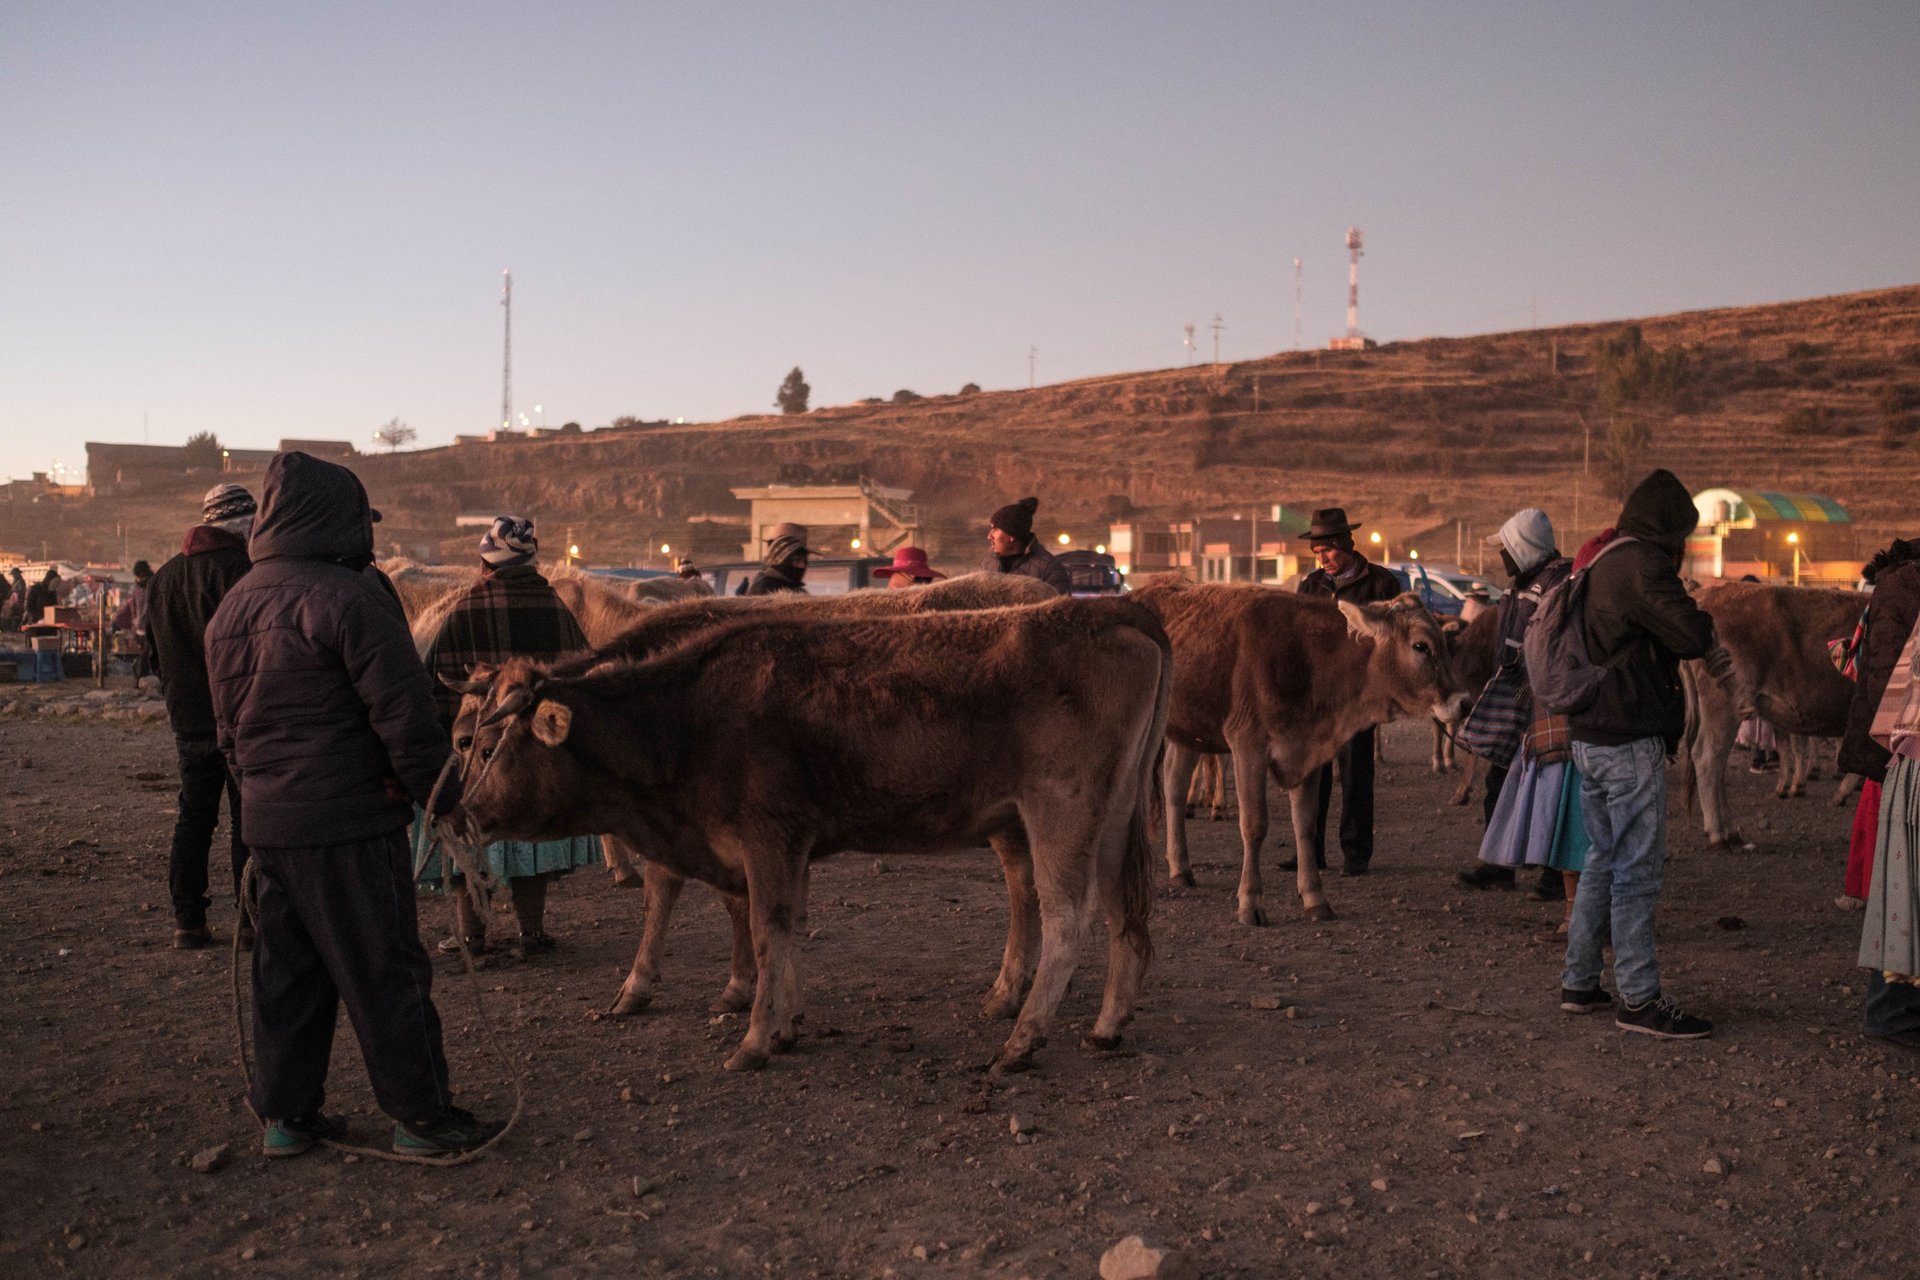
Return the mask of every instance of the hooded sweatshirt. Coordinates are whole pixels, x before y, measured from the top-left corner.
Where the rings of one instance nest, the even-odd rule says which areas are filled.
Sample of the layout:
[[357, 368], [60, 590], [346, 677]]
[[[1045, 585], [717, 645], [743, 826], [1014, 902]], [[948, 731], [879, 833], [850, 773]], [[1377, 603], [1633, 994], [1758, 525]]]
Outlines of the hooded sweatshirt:
[[[414, 648], [403, 611], [389, 588], [365, 568], [372, 561], [372, 514], [364, 488], [351, 470], [298, 452], [279, 454], [270, 464], [249, 546], [254, 568], [229, 591], [207, 627], [207, 664], [219, 741], [240, 782], [245, 841], [262, 847], [319, 846], [358, 841], [406, 826], [414, 803], [425, 805], [450, 750], [435, 710], [429, 677]], [[443, 813], [458, 800], [458, 779], [450, 779], [440, 798]]]
[[1678, 672], [1679, 660], [1703, 656], [1713, 644], [1713, 620], [1691, 598], [1677, 574], [1686, 539], [1698, 524], [1698, 513], [1686, 488], [1668, 470], [1655, 470], [1631, 492], [1616, 522], [1617, 539], [1591, 563], [1584, 612], [1584, 638], [1592, 661], [1613, 664], [1590, 707], [1569, 717], [1573, 740], [1598, 745], [1619, 745], [1642, 738], [1660, 737], [1672, 752], [1684, 727], [1684, 706]]

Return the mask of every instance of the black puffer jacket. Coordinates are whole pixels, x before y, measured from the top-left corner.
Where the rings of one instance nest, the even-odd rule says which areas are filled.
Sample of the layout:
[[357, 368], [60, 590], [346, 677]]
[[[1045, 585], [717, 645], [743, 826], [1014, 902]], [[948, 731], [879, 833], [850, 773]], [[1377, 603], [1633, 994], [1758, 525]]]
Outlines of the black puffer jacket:
[[1858, 676], [1839, 753], [1839, 768], [1883, 784], [1891, 753], [1869, 737], [1870, 727], [1900, 652], [1920, 619], [1920, 541], [1897, 540], [1868, 566], [1873, 587], [1867, 627], [1858, 664]]
[[1031, 577], [1048, 585], [1061, 595], [1071, 595], [1073, 583], [1070, 573], [1038, 539], [1030, 538], [1026, 548], [1015, 556], [1001, 556], [988, 552], [981, 564], [981, 572], [1000, 573]]
[[[435, 710], [428, 674], [418, 657], [399, 601], [367, 567], [372, 553], [371, 513], [364, 488], [352, 471], [295, 451], [278, 455], [270, 464], [249, 548], [255, 566], [227, 595], [207, 628], [207, 660], [220, 743], [240, 779], [246, 841], [261, 847], [339, 844], [382, 834], [409, 823], [412, 801], [424, 805], [450, 749]], [[442, 812], [457, 800], [458, 785], [451, 780], [442, 795]]]
[[204, 643], [207, 624], [230, 589], [251, 567], [244, 539], [232, 532], [204, 524], [188, 530], [181, 553], [168, 560], [156, 572], [148, 589], [147, 628], [144, 646], [148, 661], [159, 676], [173, 731], [182, 736], [214, 736], [216, 726], [208, 680]]
[[1713, 645], [1713, 622], [1688, 594], [1677, 573], [1685, 541], [1698, 523], [1698, 513], [1685, 487], [1670, 472], [1658, 469], [1636, 487], [1624, 504], [1616, 526], [1619, 535], [1636, 541], [1615, 547], [1590, 564], [1584, 612], [1584, 639], [1593, 662], [1616, 660], [1588, 709], [1569, 716], [1573, 740], [1600, 745], [1619, 745], [1645, 737], [1662, 737], [1671, 753], [1685, 726], [1685, 706], [1678, 673], [1679, 660], [1702, 657]]

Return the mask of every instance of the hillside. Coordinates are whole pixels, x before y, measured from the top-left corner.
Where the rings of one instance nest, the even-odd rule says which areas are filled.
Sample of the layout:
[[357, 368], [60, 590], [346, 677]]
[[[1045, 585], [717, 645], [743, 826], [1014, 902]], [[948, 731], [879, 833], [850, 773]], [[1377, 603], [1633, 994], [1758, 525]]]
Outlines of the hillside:
[[[368, 458], [357, 464], [398, 541], [455, 541], [455, 514], [508, 508], [537, 515], [551, 539], [570, 526], [595, 561], [624, 560], [663, 540], [684, 543], [689, 516], [743, 511], [730, 486], [865, 476], [916, 492], [936, 560], [972, 562], [987, 511], [1026, 492], [1042, 497], [1042, 525], [1091, 543], [1115, 514], [1175, 517], [1284, 504], [1302, 509], [1336, 502], [1395, 540], [1454, 520], [1483, 533], [1520, 505], [1546, 505], [1569, 543], [1606, 523], [1616, 507], [1606, 454], [1608, 414], [1597, 401], [1597, 348], [1632, 321], [1389, 344], [1364, 352], [1291, 352], [1247, 362], [1101, 377], [1037, 388], [694, 424], [596, 431], [577, 436], [459, 446]], [[1920, 472], [1920, 285], [1757, 307], [1685, 313], [1639, 321], [1648, 348], [1686, 353], [1677, 390], [1624, 407], [1650, 434], [1633, 467], [1670, 466], [1693, 490], [1716, 484], [1823, 492], [1841, 500], [1861, 523], [1863, 553], [1893, 532], [1911, 532], [1912, 488]], [[123, 527], [134, 549], [175, 536], [179, 505], [149, 498], [138, 503], [100, 499], [63, 513], [64, 536], [117, 553]]]

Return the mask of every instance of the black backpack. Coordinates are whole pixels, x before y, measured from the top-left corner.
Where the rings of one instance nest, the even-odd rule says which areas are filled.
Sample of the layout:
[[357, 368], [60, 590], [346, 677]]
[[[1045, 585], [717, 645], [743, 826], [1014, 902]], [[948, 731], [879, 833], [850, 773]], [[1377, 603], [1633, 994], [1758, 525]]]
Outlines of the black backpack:
[[1582, 570], [1572, 574], [1545, 594], [1523, 637], [1523, 653], [1529, 685], [1537, 705], [1552, 714], [1576, 714], [1589, 708], [1607, 674], [1630, 652], [1631, 646], [1597, 664], [1589, 655], [1584, 636], [1584, 608], [1588, 576], [1594, 564], [1615, 548], [1637, 540], [1623, 535], [1608, 543]]

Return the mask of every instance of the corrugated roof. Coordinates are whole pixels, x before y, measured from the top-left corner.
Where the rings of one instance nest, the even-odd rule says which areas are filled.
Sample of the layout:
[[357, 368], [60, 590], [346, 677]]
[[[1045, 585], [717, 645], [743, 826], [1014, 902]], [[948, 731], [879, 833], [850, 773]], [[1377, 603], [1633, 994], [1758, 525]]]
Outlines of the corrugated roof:
[[1789, 494], [1770, 491], [1744, 491], [1741, 495], [1757, 520], [1827, 523], [1852, 523], [1850, 514], [1835, 500], [1817, 494]]

